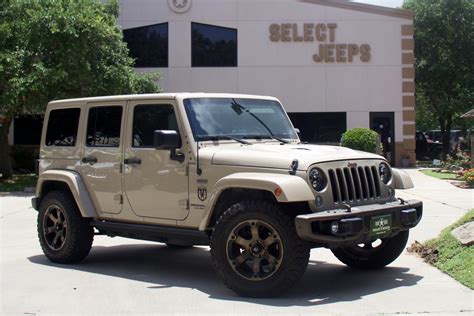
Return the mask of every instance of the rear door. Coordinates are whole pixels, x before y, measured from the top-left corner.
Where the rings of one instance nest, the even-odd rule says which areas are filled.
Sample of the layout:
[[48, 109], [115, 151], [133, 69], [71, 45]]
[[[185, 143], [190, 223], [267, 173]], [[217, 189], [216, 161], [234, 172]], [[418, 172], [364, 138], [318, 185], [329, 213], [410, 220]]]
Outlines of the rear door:
[[83, 151], [80, 170], [81, 175], [85, 181], [92, 198], [100, 213], [111, 213], [116, 214], [121, 212], [123, 204], [122, 179], [123, 141], [122, 132], [125, 121], [125, 117], [126, 101], [121, 102], [93, 103], [87, 105], [87, 116]]
[[170, 156], [170, 150], [158, 150], [154, 148], [154, 130], [176, 130], [179, 135], [180, 130], [173, 102], [164, 100], [142, 101], [130, 101], [128, 112], [124, 168], [124, 184], [126, 196], [135, 214], [143, 217], [164, 219], [183, 220], [188, 216], [188, 189], [187, 160], [181, 162], [174, 160]]

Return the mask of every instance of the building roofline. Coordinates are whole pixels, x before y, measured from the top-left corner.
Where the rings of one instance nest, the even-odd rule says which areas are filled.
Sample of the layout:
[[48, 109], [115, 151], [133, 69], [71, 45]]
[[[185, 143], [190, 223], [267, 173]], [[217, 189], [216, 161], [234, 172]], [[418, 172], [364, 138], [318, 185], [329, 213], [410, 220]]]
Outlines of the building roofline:
[[414, 16], [415, 16], [414, 12], [407, 10], [394, 8], [390, 8], [381, 6], [368, 4], [352, 2], [347, 0], [299, 0], [299, 1], [307, 3], [322, 5], [351, 10], [369, 13], [388, 16], [413, 20]]

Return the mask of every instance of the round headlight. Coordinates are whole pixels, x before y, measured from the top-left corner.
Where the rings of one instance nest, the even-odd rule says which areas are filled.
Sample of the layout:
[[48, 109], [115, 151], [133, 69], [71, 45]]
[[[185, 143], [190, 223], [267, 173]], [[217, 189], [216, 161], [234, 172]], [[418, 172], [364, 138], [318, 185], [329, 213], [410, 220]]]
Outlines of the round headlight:
[[319, 191], [323, 190], [326, 186], [326, 179], [324, 173], [320, 170], [316, 168], [314, 168], [310, 171], [309, 176], [309, 181], [314, 190]]
[[392, 176], [390, 167], [385, 163], [380, 163], [379, 167], [379, 171], [380, 181], [381, 181], [386, 184], [390, 181]]

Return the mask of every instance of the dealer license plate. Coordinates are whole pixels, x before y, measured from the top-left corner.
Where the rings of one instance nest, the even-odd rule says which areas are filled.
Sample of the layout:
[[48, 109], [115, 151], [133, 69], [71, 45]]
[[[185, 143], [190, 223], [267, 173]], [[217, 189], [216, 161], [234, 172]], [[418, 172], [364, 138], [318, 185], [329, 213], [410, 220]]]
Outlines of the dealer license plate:
[[379, 235], [384, 235], [388, 233], [390, 233], [392, 224], [392, 218], [391, 214], [387, 214], [389, 215], [384, 215], [380, 216], [372, 217], [370, 221], [370, 234], [378, 236]]

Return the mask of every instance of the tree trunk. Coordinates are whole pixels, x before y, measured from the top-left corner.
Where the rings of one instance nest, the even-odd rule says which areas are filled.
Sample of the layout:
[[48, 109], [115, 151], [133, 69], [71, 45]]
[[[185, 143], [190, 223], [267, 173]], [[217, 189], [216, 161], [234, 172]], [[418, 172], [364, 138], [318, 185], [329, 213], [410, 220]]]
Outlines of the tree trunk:
[[6, 117], [0, 128], [0, 174], [2, 174], [2, 179], [7, 179], [11, 178], [13, 174], [10, 153], [10, 147], [8, 141], [8, 134], [10, 126], [12, 119], [8, 117]]
[[451, 117], [449, 117], [442, 123], [444, 123], [442, 127], [441, 128], [442, 133], [443, 153], [443, 157], [445, 158], [450, 154], [451, 150], [450, 141], [451, 141], [451, 137], [450, 137], [452, 121]]

